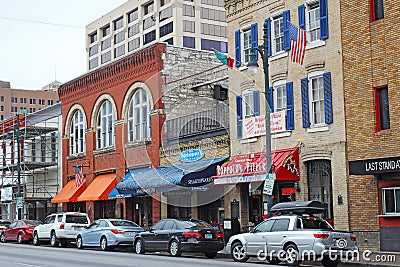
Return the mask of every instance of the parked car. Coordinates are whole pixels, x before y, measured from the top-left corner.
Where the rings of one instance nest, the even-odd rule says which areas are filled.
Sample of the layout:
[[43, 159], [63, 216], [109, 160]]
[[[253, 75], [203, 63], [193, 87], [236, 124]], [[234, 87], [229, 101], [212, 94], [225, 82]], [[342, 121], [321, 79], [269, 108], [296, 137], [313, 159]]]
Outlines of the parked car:
[[77, 236], [76, 241], [77, 248], [82, 249], [85, 247], [95, 247], [99, 246], [103, 250], [111, 250], [118, 246], [132, 246], [135, 234], [145, 230], [134, 222], [128, 220], [116, 219], [98, 219], [88, 226], [83, 229]]
[[11, 224], [11, 222], [7, 220], [0, 220], [0, 235], [4, 229]]
[[60, 213], [52, 214], [46, 217], [44, 221], [44, 224], [36, 226], [33, 233], [33, 244], [36, 246], [40, 245], [42, 241], [50, 241], [51, 246], [58, 247], [60, 243], [62, 247], [66, 247], [70, 242], [75, 242], [77, 235], [82, 229], [90, 224], [90, 219], [86, 213], [70, 212]]
[[322, 202], [310, 201], [308, 202], [297, 202], [279, 203], [272, 207], [271, 211], [279, 214], [264, 221], [255, 227], [253, 231], [249, 233], [245, 233], [232, 236], [227, 243], [226, 250], [230, 253], [233, 260], [239, 262], [245, 262], [251, 257], [260, 257], [274, 264], [278, 264], [281, 261], [285, 261], [287, 265], [296, 266], [300, 264], [303, 259], [314, 260], [321, 259], [323, 266], [336, 267], [339, 263], [341, 258], [354, 256], [358, 251], [356, 244], [356, 238], [352, 233], [335, 231], [328, 222], [320, 218], [314, 216], [311, 214], [319, 213], [324, 210]]
[[207, 258], [213, 258], [217, 256], [217, 252], [223, 249], [224, 245], [223, 235], [220, 230], [214, 228], [206, 222], [199, 220], [164, 219], [158, 222], [146, 231], [138, 233], [135, 237], [134, 242], [134, 252], [141, 255], [147, 251], [168, 251], [171, 256], [180, 256], [182, 252], [203, 252]]
[[16, 241], [21, 244], [28, 241], [32, 241], [33, 237], [32, 232], [33, 234], [33, 229], [38, 225], [42, 224], [42, 222], [41, 221], [33, 220], [20, 220], [14, 222], [5, 228], [2, 232], [0, 236], [0, 241], [4, 243], [8, 241]]

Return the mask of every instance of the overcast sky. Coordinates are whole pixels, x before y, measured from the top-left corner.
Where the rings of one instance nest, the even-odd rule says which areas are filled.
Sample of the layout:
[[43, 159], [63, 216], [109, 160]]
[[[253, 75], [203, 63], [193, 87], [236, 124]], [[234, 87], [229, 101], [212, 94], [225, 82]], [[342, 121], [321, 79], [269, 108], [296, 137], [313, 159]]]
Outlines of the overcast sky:
[[11, 82], [11, 87], [19, 89], [40, 89], [56, 79], [63, 83], [73, 79], [86, 72], [85, 29], [86, 25], [122, 4], [128, 0], [0, 0], [0, 80]]

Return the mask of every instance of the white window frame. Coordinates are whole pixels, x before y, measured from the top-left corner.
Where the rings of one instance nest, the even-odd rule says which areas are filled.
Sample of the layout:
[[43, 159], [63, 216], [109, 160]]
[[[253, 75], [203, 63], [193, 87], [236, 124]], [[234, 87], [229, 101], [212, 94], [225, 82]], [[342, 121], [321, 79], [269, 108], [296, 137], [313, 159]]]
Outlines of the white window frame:
[[286, 83], [288, 83], [284, 80], [282, 80], [274, 83], [273, 88], [273, 94], [274, 108], [274, 112], [276, 112], [283, 111], [287, 109], [287, 98]]
[[101, 105], [97, 114], [96, 136], [97, 138], [97, 149], [100, 149], [112, 147], [115, 145], [115, 129], [114, 114], [112, 102], [106, 99]]
[[[400, 212], [396, 212], [397, 207], [395, 206], [400, 205], [400, 201], [399, 203], [396, 203], [396, 192], [397, 190], [400, 191], [400, 187], [392, 187], [388, 188], [383, 188], [381, 189], [382, 195], [382, 214], [385, 215], [399, 215], [400, 217]], [[390, 191], [388, 190], [394, 190], [394, 212], [387, 212], [386, 209], [386, 191]]]
[[84, 118], [83, 114], [81, 110], [77, 110], [72, 117], [72, 119], [70, 125], [70, 155], [72, 156], [80, 154], [85, 153], [86, 149], [85, 142], [85, 133], [86, 127]]
[[242, 109], [243, 119], [254, 117], [254, 90], [250, 89], [242, 91]]
[[254, 52], [252, 51], [251, 36], [251, 25], [249, 25], [247, 26], [242, 28], [240, 31], [241, 39], [240, 37], [241, 43], [241, 59], [243, 64], [247, 64], [250, 60], [250, 55]]
[[306, 19], [307, 44], [320, 41], [320, 11], [319, 2], [317, 1], [313, 1], [306, 4], [306, 9], [305, 13]]
[[[318, 72], [313, 72], [308, 75], [309, 105], [309, 111], [311, 127], [326, 126], [325, 120], [325, 116], [324, 95], [324, 82], [323, 77], [324, 71], [316, 71]], [[317, 83], [318, 88], [313, 88], [313, 83], [314, 79]], [[315, 98], [313, 93], [317, 89], [317, 98]]]
[[[146, 141], [150, 140], [151, 136], [150, 127], [150, 107], [151, 109], [149, 94], [145, 89], [139, 88], [133, 95], [131, 100], [129, 104], [128, 115], [128, 143], [134, 143]], [[142, 114], [144, 109], [146, 110], [146, 114]], [[144, 101], [143, 94], [145, 94], [146, 98]]]
[[[282, 52], [285, 52], [284, 47], [284, 43], [283, 39], [284, 39], [283, 25], [284, 23], [283, 18], [283, 14], [281, 13], [279, 14], [274, 15], [276, 16], [271, 17], [271, 41], [272, 55], [275, 55]], [[280, 28], [279, 26], [280, 31], [277, 35], [275, 32], [275, 28], [277, 23], [280, 23]], [[279, 51], [275, 48], [277, 48], [277, 41], [278, 39], [281, 45], [281, 49]]]

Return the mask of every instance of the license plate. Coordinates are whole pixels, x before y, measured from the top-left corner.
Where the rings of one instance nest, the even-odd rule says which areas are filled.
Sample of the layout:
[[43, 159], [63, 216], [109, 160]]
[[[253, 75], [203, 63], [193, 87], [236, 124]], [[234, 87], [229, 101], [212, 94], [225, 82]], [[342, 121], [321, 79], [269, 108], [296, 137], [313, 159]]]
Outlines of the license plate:
[[205, 234], [205, 239], [212, 239], [213, 237], [213, 235], [211, 234]]
[[126, 231], [125, 236], [132, 237], [135, 235], [135, 232], [127, 232]]

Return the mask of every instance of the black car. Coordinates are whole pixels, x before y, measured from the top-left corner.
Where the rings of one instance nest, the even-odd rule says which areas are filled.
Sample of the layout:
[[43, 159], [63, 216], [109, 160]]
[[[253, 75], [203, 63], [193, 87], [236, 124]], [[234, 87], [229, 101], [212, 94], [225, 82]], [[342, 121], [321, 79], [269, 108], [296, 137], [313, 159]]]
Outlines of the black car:
[[180, 256], [182, 252], [203, 252], [207, 258], [215, 258], [218, 252], [224, 248], [224, 240], [222, 232], [214, 228], [209, 224], [203, 221], [199, 220], [167, 219], [163, 219], [146, 231], [136, 234], [134, 241], [133, 248], [134, 252], [138, 254], [142, 254], [146, 251], [168, 251], [171, 256]]

